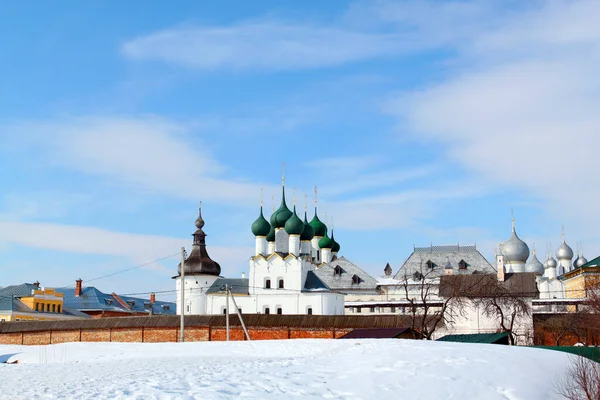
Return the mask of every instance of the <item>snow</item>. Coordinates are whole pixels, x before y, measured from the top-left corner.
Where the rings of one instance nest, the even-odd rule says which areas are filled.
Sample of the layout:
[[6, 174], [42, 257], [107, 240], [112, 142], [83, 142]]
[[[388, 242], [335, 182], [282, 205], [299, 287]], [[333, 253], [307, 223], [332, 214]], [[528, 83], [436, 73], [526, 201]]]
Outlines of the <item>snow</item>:
[[569, 359], [567, 354], [550, 350], [492, 345], [388, 339], [370, 340], [332, 340], [307, 339], [295, 340], [239, 342], [151, 343], [69, 343], [45, 346], [20, 346], [0, 345], [0, 361], [19, 362], [15, 364], [0, 364], [0, 399], [278, 399], [295, 397], [324, 399], [510, 399], [559, 399], [552, 384], [558, 376], [564, 374]]

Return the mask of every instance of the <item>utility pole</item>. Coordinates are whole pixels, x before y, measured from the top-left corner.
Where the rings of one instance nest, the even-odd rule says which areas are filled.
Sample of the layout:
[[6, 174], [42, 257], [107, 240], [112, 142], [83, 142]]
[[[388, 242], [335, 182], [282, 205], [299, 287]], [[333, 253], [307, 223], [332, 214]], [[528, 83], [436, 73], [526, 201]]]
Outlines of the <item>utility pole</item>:
[[229, 341], [230, 339], [230, 334], [229, 315], [229, 286], [230, 285], [226, 284], [226, 305], [225, 309], [226, 319], [226, 340]]
[[185, 309], [184, 300], [185, 298], [184, 293], [185, 285], [184, 287], [185, 281], [185, 260], [186, 252], [183, 246], [181, 249], [181, 272], [180, 291], [181, 289], [180, 298], [180, 305], [181, 303], [180, 312], [180, 342], [184, 342], [184, 319]]
[[231, 298], [237, 314], [240, 321], [245, 334], [247, 340], [250, 341], [251, 341], [250, 337], [242, 317], [241, 313], [233, 296], [230, 289], [229, 288], [228, 295], [231, 295]]

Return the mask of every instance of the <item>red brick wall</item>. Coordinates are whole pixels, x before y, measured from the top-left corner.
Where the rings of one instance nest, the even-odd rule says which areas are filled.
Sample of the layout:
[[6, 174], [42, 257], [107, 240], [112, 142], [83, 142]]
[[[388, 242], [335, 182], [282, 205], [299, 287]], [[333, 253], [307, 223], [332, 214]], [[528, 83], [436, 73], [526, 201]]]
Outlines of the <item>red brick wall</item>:
[[143, 328], [113, 328], [111, 331], [111, 342], [143, 342]]
[[51, 336], [50, 340], [52, 344], [59, 343], [72, 342], [76, 342], [80, 341], [81, 330], [69, 330], [67, 331], [51, 331]]
[[330, 339], [334, 338], [334, 331], [321, 329], [322, 330], [303, 330], [297, 329], [295, 330], [291, 329], [290, 332], [290, 339], [310, 338], [319, 339]]
[[89, 330], [81, 330], [81, 342], [111, 342], [111, 334], [110, 329], [91, 329]]
[[7, 333], [5, 334], [0, 334], [0, 344], [13, 345], [21, 345], [22, 343], [23, 338], [22, 337], [22, 333]]
[[[226, 341], [226, 328], [212, 328], [210, 334], [210, 341]], [[244, 340], [244, 331], [240, 328], [230, 328], [230, 340]]]
[[337, 329], [339, 330], [334, 330], [334, 338], [337, 339], [345, 335], [353, 330], [354, 329]]
[[38, 332], [23, 332], [23, 345], [45, 345], [50, 344], [50, 331], [42, 331]]
[[148, 328], [143, 328], [143, 342], [174, 342], [178, 341], [178, 331], [171, 328], [157, 328], [152, 327]]
[[[151, 327], [143, 328], [118, 328], [90, 329], [11, 333], [0, 334], [0, 344], [15, 344], [38, 345], [54, 343], [79, 342], [177, 342], [179, 338], [179, 327]], [[328, 339], [340, 337], [353, 330], [351, 328], [345, 329], [306, 329], [281, 327], [279, 328], [248, 328], [249, 333], [252, 340], [275, 340], [279, 339], [322, 338]], [[207, 327], [198, 326], [185, 328], [185, 341], [191, 342], [198, 341], [226, 341], [226, 329], [222, 327]], [[230, 329], [230, 340], [245, 340], [244, 332], [239, 326]]]
[[289, 329], [285, 328], [283, 329], [267, 329], [253, 328], [249, 328], [248, 331], [251, 340], [267, 340], [288, 339], [289, 337]]
[[[210, 341], [210, 329], [207, 327], [189, 327], [184, 329], [184, 340], [187, 342], [206, 341]], [[180, 333], [180, 329], [176, 329], [177, 341], [179, 341]]]

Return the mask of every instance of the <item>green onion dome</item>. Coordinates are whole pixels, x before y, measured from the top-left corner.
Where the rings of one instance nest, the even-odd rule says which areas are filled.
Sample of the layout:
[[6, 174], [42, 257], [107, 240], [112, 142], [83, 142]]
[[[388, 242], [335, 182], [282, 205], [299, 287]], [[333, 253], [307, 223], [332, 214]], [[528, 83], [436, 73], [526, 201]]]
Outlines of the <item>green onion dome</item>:
[[267, 242], [275, 242], [275, 231], [272, 225], [266, 237]]
[[290, 211], [286, 204], [285, 197], [285, 189], [283, 186], [282, 191], [282, 201], [279, 208], [273, 213], [270, 219], [271, 225], [275, 228], [284, 228], [287, 221], [292, 215], [292, 211]]
[[325, 237], [327, 234], [327, 229], [326, 225], [322, 222], [320, 220], [317, 215], [317, 211], [315, 207], [315, 214], [313, 218], [310, 222], [310, 224], [314, 231], [314, 236], [321, 237]]
[[331, 248], [333, 253], [339, 252], [340, 248], [340, 246], [338, 242], [334, 240], [334, 233], [332, 229], [332, 234], [331, 239], [333, 243]]
[[262, 205], [260, 209], [260, 214], [258, 218], [254, 221], [251, 227], [252, 233], [256, 236], [267, 236], [271, 229], [271, 227], [268, 221], [265, 218], [264, 219]]
[[322, 239], [320, 239], [318, 244], [321, 249], [332, 249], [333, 243], [332, 239], [328, 237], [326, 233], [325, 234]]
[[307, 220], [307, 215], [305, 211], [304, 222], [304, 229], [301, 235], [301, 241], [308, 241], [312, 240], [315, 235], [314, 230]]
[[287, 220], [285, 224], [285, 228], [286, 232], [290, 235], [301, 235], [304, 229], [304, 224], [302, 220], [298, 217], [296, 212], [296, 208], [294, 205], [292, 216]]

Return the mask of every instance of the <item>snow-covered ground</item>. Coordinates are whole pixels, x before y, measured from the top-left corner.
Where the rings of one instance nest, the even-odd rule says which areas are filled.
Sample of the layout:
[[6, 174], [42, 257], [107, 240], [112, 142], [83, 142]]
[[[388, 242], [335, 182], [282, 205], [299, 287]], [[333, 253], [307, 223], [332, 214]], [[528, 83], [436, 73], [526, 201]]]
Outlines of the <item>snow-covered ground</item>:
[[114, 343], [70, 343], [46, 346], [0, 346], [0, 362], [18, 360], [18, 364], [0, 364], [0, 399], [227, 399], [242, 398], [265, 399], [309, 398], [352, 399], [512, 399], [558, 399], [552, 383], [558, 375], [563, 374], [568, 363], [568, 355], [556, 351], [495, 345], [399, 340], [307, 340], [138, 344]]

